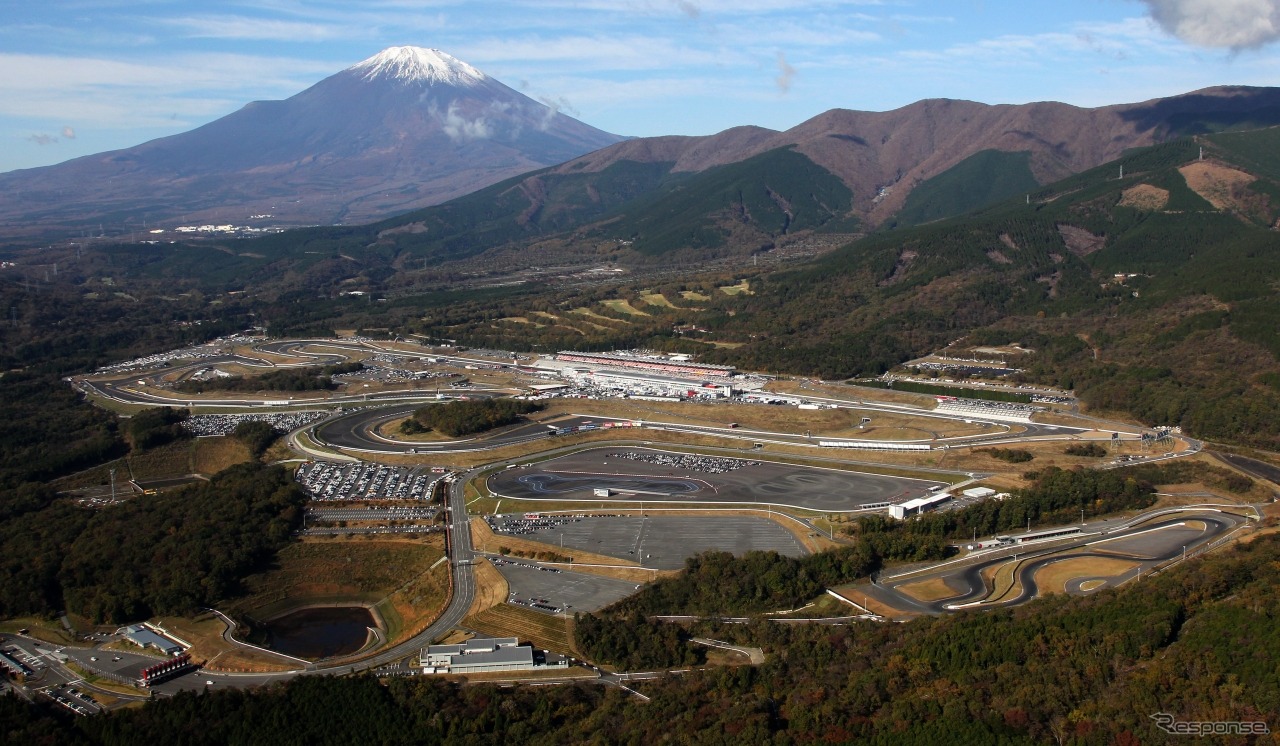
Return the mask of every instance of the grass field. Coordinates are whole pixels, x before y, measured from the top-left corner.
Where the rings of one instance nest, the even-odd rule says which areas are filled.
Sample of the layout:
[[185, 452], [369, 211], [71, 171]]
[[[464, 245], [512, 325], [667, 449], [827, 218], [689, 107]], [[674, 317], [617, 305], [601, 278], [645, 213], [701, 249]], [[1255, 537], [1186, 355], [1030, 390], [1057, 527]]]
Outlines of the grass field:
[[1137, 568], [1138, 563], [1118, 558], [1080, 557], [1056, 562], [1040, 569], [1035, 573], [1034, 578], [1041, 593], [1064, 593], [1066, 583], [1079, 578], [1108, 578], [1118, 576]]
[[640, 294], [640, 298], [648, 305], [673, 309], [679, 309], [673, 303], [662, 294], [655, 292], [646, 292]]
[[[588, 317], [593, 319], [611, 324], [629, 324], [632, 322], [602, 315], [585, 307], [570, 309], [570, 313], [576, 314]], [[610, 326], [609, 328], [617, 328]]]
[[254, 459], [247, 446], [239, 440], [229, 437], [215, 437], [199, 438], [195, 440], [191, 462], [194, 472], [210, 476], [233, 465]]
[[412, 417], [407, 416], [387, 421], [375, 428], [375, 433], [390, 439], [415, 442], [446, 442], [454, 439], [434, 431], [435, 430], [409, 435], [400, 431], [401, 425]]
[[920, 615], [915, 612], [897, 608], [881, 602], [868, 594], [864, 591], [870, 584], [866, 581], [859, 581], [855, 583], [837, 587], [833, 589], [842, 596], [878, 615], [889, 619], [902, 620], [911, 619]]
[[928, 602], [940, 600], [958, 595], [956, 591], [947, 586], [943, 578], [931, 578], [898, 586], [897, 590], [907, 594], [921, 601]]
[[402, 541], [360, 538], [336, 541], [296, 542], [279, 553], [276, 568], [251, 576], [244, 581], [249, 593], [228, 605], [226, 611], [250, 615], [265, 620], [314, 603], [362, 603], [378, 605], [388, 626], [388, 636], [393, 640], [405, 629], [419, 627], [423, 619], [442, 607], [447, 594], [448, 574], [447, 563], [430, 569], [443, 554], [443, 538], [437, 534], [422, 540]]
[[750, 288], [749, 280], [744, 279], [737, 284], [732, 286], [720, 286], [719, 290], [727, 295], [747, 294], [748, 295], [753, 294]]
[[532, 642], [536, 647], [564, 654], [572, 654], [566, 617], [545, 614], [525, 608], [504, 603], [475, 615], [468, 616], [463, 621], [463, 625], [490, 636], [501, 637], [517, 637], [522, 641]]
[[509, 585], [505, 578], [488, 560], [478, 559], [474, 565], [474, 577], [476, 586], [475, 595], [467, 614], [469, 616], [481, 613], [491, 608], [505, 603], [509, 595]]
[[75, 638], [66, 631], [58, 621], [32, 617], [19, 617], [0, 621], [0, 632], [15, 634], [21, 629], [27, 629], [30, 637], [59, 645], [74, 644]]
[[178, 441], [140, 453], [134, 454], [58, 480], [54, 484], [57, 490], [65, 490], [110, 484], [110, 469], [116, 469], [116, 483], [120, 494], [127, 494], [130, 489], [127, 483], [132, 477], [141, 480], [178, 476], [197, 473], [209, 476], [237, 463], [251, 460], [251, 455], [242, 443], [232, 438], [199, 438]]
[[613, 311], [628, 315], [646, 317], [652, 315], [634, 307], [625, 299], [610, 299], [601, 301], [601, 305]]
[[706, 295], [695, 291], [687, 290], [681, 292], [681, 297], [687, 300], [691, 300], [699, 302], [706, 302], [711, 300], [711, 296]]

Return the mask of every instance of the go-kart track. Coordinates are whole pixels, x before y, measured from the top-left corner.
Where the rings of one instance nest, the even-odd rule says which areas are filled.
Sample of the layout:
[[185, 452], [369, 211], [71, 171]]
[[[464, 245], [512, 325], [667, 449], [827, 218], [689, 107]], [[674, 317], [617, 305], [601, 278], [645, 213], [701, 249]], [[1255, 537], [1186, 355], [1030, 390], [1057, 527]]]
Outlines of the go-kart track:
[[[967, 609], [1008, 607], [1024, 603], [1046, 592], [1064, 592], [1074, 595], [1083, 595], [1130, 581], [1139, 574], [1174, 563], [1205, 548], [1248, 523], [1247, 515], [1217, 508], [1189, 507], [1154, 511], [1126, 522], [1102, 521], [1065, 540], [1012, 546], [976, 555], [971, 560], [953, 561], [883, 579], [859, 591], [898, 609], [916, 613], [939, 614]], [[1036, 575], [1058, 563], [1101, 560], [1115, 563], [1124, 569], [1105, 571], [1082, 569], [1073, 572], [1063, 587], [1041, 588]], [[912, 596], [910, 589], [932, 579], [941, 580], [951, 591], [940, 598], [922, 599]], [[1013, 575], [998, 588], [986, 574], [1006, 566]], [[1237, 505], [1233, 509], [1248, 512]]]
[[[518, 500], [535, 500], [696, 504], [743, 504], [783, 506], [825, 512], [849, 512], [920, 497], [947, 483], [916, 479], [737, 458], [703, 457], [648, 448], [626, 447], [599, 447], [573, 453], [531, 466], [506, 469], [490, 476], [487, 486], [493, 496]], [[716, 472], [661, 462], [682, 457], [690, 464], [731, 462], [737, 468]], [[611, 491], [605, 498], [594, 494], [598, 488]]]

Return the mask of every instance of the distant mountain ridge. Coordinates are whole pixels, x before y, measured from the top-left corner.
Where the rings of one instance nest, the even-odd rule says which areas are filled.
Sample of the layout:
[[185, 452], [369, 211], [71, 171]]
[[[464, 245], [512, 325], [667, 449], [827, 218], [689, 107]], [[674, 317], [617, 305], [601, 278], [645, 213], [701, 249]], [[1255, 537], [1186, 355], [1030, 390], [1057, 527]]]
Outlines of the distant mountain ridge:
[[624, 139], [585, 124], [518, 92], [444, 52], [413, 47], [393, 47], [327, 78], [284, 101], [256, 101], [229, 115], [191, 131], [121, 150], [79, 158], [59, 165], [0, 174], [0, 232], [84, 226], [96, 229], [99, 223], [136, 229], [164, 221], [243, 223], [250, 214], [271, 214], [274, 222], [291, 225], [365, 222], [457, 197], [510, 176], [559, 163]]
[[1040, 184], [1046, 184], [1120, 157], [1128, 149], [1152, 145], [1180, 135], [1280, 124], [1280, 88], [1222, 86], [1162, 99], [1088, 109], [1055, 102], [1014, 105], [991, 105], [962, 100], [928, 99], [886, 113], [832, 109], [781, 133], [747, 126], [700, 138], [646, 138], [622, 143], [578, 158], [555, 169], [559, 173], [599, 171], [620, 160], [672, 161], [672, 172], [696, 172], [743, 160], [777, 148], [792, 147], [841, 179], [854, 193], [854, 212], [878, 226], [899, 211], [912, 189], [982, 151], [1029, 152], [1031, 172]]
[[705, 137], [668, 136], [627, 140], [558, 165], [510, 179], [452, 201], [383, 221], [353, 240], [375, 242], [387, 250], [444, 261], [473, 256], [498, 247], [516, 247], [557, 235], [582, 242], [584, 250], [601, 240], [621, 240], [646, 259], [678, 251], [685, 262], [704, 256], [766, 251], [798, 231], [852, 234], [892, 225], [925, 222], [962, 214], [1120, 158], [1127, 152], [1189, 134], [1280, 124], [1280, 88], [1220, 87], [1148, 102], [1087, 109], [1056, 103], [997, 105], [939, 99], [923, 101], [889, 112], [829, 111], [782, 133], [758, 127], [738, 127]]

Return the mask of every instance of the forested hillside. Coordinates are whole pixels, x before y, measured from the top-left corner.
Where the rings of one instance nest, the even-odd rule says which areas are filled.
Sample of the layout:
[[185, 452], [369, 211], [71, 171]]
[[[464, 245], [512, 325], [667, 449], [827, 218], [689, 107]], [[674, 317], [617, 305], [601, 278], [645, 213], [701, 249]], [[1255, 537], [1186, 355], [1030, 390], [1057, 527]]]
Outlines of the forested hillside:
[[669, 742], [679, 732], [682, 743], [857, 743], [906, 745], [1070, 743], [1080, 745], [1183, 743], [1187, 737], [1163, 735], [1149, 716], [1166, 711], [1182, 722], [1230, 719], [1267, 722], [1273, 731], [1280, 706], [1280, 680], [1273, 674], [1280, 643], [1272, 628], [1280, 609], [1280, 539], [1271, 534], [1127, 587], [1084, 598], [1056, 596], [1007, 611], [969, 613], [902, 624], [794, 625], [760, 621], [745, 625], [699, 624], [688, 632], [738, 644], [763, 647], [768, 657], [764, 665], [710, 669], [631, 685], [652, 698], [644, 703], [617, 688], [590, 683], [553, 687], [461, 686], [431, 678], [395, 677], [383, 684], [368, 678], [303, 677], [265, 690], [185, 694], [101, 717], [78, 718], [0, 698], [0, 730], [31, 742], [129, 744], [168, 739], [187, 744], [376, 742], [385, 743], [560, 744], [586, 742], [641, 744]]
[[[658, 283], [656, 287], [585, 288], [440, 306], [400, 327], [418, 333], [458, 338], [470, 344], [535, 350], [646, 347], [702, 354], [702, 359], [752, 370], [784, 371], [830, 379], [875, 375], [962, 338], [970, 345], [1018, 343], [1035, 353], [1023, 359], [1024, 379], [1074, 388], [1092, 411], [1129, 414], [1152, 425], [1181, 425], [1200, 437], [1265, 447], [1280, 447], [1280, 264], [1280, 165], [1272, 155], [1278, 129], [1179, 140], [1131, 153], [1122, 159], [964, 217], [877, 232], [803, 266], [775, 272], [758, 269]], [[643, 310], [644, 316], [619, 313], [609, 305], [618, 296]], [[748, 279], [750, 292], [730, 295], [717, 289]], [[645, 304], [655, 291], [667, 300]]]
[[211, 481], [115, 506], [109, 510], [91, 511], [61, 500], [44, 507], [13, 514], [0, 528], [0, 618], [28, 615], [52, 616], [64, 610], [104, 623], [134, 621], [158, 614], [184, 614], [236, 595], [240, 580], [272, 558], [302, 521], [301, 508], [307, 498], [283, 468], [244, 463], [215, 475]]

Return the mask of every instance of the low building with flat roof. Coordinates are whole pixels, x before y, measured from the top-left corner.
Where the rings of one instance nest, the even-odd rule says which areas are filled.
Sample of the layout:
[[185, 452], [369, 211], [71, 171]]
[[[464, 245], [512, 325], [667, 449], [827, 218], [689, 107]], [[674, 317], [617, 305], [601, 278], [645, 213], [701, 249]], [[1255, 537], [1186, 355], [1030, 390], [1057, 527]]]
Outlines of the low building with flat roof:
[[900, 520], [910, 516], [924, 512], [952, 499], [952, 494], [941, 492], [929, 496], [912, 499], [900, 504], [889, 506], [889, 513], [891, 517]]
[[[532, 670], [536, 668], [568, 668], [568, 659], [541, 651], [536, 651], [529, 645], [520, 645], [517, 638], [474, 638], [462, 644], [433, 645], [424, 649], [419, 657], [424, 674], [460, 674]], [[540, 652], [541, 656], [534, 654]]]
[[153, 648], [169, 656], [179, 655], [184, 648], [176, 642], [162, 635], [142, 623], [122, 628], [119, 632], [125, 639], [142, 648]]

